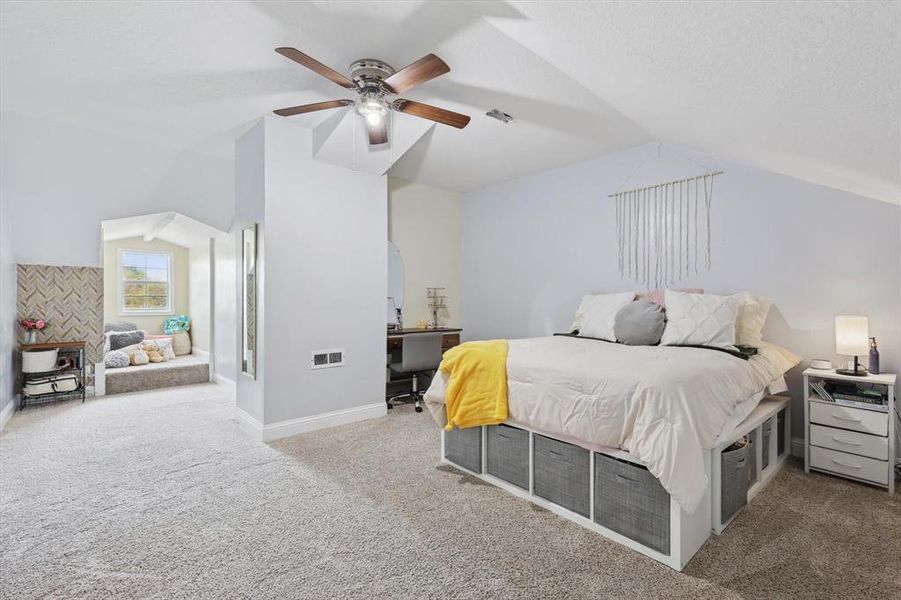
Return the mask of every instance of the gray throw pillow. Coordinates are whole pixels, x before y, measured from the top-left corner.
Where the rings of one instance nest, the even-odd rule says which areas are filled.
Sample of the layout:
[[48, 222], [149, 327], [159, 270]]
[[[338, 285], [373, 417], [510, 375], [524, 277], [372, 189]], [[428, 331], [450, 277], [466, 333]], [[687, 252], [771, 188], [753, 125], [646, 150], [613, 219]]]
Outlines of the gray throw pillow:
[[104, 362], [107, 368], [120, 368], [129, 366], [130, 362], [128, 354], [119, 350], [115, 350], [106, 354]]
[[627, 345], [655, 345], [659, 343], [665, 327], [665, 317], [663, 309], [660, 305], [645, 299], [639, 299], [627, 305], [618, 311], [615, 317], [614, 332], [617, 341]]
[[108, 323], [104, 325], [104, 333], [116, 331], [117, 332], [122, 332], [138, 330], [138, 326], [134, 323], [124, 322], [117, 322], [115, 323]]
[[117, 350], [124, 347], [143, 342], [144, 338], [144, 332], [140, 330], [117, 333], [112, 333], [109, 335], [110, 347], [110, 351]]

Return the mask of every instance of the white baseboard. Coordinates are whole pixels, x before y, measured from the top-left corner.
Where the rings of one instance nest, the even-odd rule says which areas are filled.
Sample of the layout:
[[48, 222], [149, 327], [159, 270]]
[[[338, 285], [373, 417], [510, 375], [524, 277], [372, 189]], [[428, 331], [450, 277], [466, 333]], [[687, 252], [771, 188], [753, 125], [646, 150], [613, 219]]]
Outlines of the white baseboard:
[[18, 397], [14, 394], [10, 400], [4, 408], [0, 412], [0, 432], [3, 429], [15, 411], [18, 401]]
[[269, 441], [317, 430], [385, 416], [387, 415], [387, 405], [383, 402], [371, 404], [295, 419], [269, 424], [263, 426], [262, 437], [263, 441]]
[[235, 386], [235, 382], [231, 379], [225, 376], [215, 372], [214, 377], [214, 382], [218, 384], [225, 385], [233, 387]]
[[264, 425], [242, 409], [234, 407], [234, 417], [243, 431], [249, 435], [262, 441], [269, 441], [322, 429], [385, 416], [387, 412], [386, 404], [382, 402], [295, 419], [288, 420]]
[[797, 438], [793, 437], [791, 440], [791, 455], [797, 457], [803, 458], [805, 453], [804, 446], [805, 448], [805, 442], [803, 438]]
[[263, 427], [262, 423], [241, 408], [234, 406], [233, 409], [233, 417], [238, 424], [241, 430], [252, 438], [262, 440]]

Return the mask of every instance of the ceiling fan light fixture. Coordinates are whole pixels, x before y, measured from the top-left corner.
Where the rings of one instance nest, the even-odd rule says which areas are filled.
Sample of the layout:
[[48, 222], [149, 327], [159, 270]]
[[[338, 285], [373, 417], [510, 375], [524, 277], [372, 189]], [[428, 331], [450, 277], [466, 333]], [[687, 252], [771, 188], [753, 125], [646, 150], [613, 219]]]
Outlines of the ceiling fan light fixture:
[[350, 78], [336, 71], [294, 48], [279, 47], [276, 52], [341, 86], [358, 94], [358, 100], [345, 99], [332, 100], [278, 109], [273, 112], [284, 117], [353, 105], [357, 113], [365, 119], [369, 146], [376, 146], [389, 143], [389, 112], [394, 111], [461, 129], [471, 121], [469, 116], [415, 101], [399, 98], [390, 103], [385, 100], [386, 96], [392, 97], [416, 87], [450, 71], [449, 66], [435, 54], [429, 54], [398, 71], [383, 61], [369, 58], [360, 59], [349, 65]]
[[372, 125], [379, 125], [387, 115], [389, 108], [388, 104], [381, 98], [374, 96], [368, 96], [360, 99], [357, 103], [356, 108], [356, 112], [365, 118], [367, 122]]

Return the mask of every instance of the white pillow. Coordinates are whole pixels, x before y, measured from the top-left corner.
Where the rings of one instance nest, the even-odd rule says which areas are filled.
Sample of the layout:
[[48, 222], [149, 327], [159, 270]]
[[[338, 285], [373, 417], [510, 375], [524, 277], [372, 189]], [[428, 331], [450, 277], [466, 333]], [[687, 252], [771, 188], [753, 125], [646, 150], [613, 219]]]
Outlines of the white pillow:
[[130, 355], [138, 351], [142, 351], [144, 343], [142, 342], [140, 343], [134, 344], [120, 348], [117, 350], [126, 353], [124, 354]]
[[145, 343], [151, 343], [155, 345], [163, 356], [168, 360], [174, 360], [176, 357], [172, 344], [172, 338], [158, 338], [146, 341]]
[[609, 341], [616, 341], [614, 330], [615, 316], [619, 310], [633, 301], [635, 296], [634, 292], [625, 292], [612, 294], [590, 295], [584, 296], [577, 311], [575, 321], [572, 329], [578, 329], [580, 336], [597, 338]]
[[735, 351], [736, 324], [740, 302], [736, 296], [721, 296], [706, 294], [684, 293], [666, 289], [665, 295], [667, 323], [661, 339], [661, 345], [692, 345], [716, 347]]
[[738, 299], [739, 309], [736, 325], [736, 345], [743, 346], [760, 347], [763, 341], [762, 332], [767, 316], [772, 304], [770, 299], [762, 297], [754, 297], [746, 291], [733, 295]]

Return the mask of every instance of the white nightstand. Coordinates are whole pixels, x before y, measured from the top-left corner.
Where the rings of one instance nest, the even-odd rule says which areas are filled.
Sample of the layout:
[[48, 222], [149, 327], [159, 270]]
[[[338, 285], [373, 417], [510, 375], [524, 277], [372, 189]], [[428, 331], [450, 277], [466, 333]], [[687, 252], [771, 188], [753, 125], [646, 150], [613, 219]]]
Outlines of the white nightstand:
[[[803, 372], [805, 421], [805, 473], [814, 470], [887, 488], [890, 495], [894, 494], [895, 482], [894, 472], [895, 458], [895, 374], [870, 375], [859, 377], [838, 374], [833, 370], [821, 370], [809, 368]], [[811, 380], [820, 380], [834, 384], [851, 383], [864, 388], [873, 387], [886, 393], [888, 400], [888, 412], [853, 407], [823, 400], [811, 387]]]

